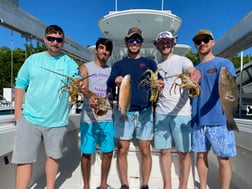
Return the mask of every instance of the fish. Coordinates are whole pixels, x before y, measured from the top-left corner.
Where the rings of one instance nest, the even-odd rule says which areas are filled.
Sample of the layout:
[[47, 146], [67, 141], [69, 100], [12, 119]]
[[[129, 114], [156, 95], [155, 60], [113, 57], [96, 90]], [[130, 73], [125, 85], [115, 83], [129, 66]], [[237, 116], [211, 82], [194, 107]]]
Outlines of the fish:
[[226, 116], [227, 120], [227, 129], [230, 130], [234, 130], [238, 131], [238, 128], [234, 120], [234, 115], [236, 110], [237, 110], [239, 94], [237, 85], [235, 79], [227, 69], [226, 67], [222, 67], [220, 71], [218, 82], [218, 86], [219, 94], [223, 112]]
[[126, 112], [130, 105], [131, 95], [131, 76], [128, 74], [123, 77], [120, 87], [119, 92], [118, 107], [121, 112], [120, 117], [120, 121], [124, 121], [129, 119], [128, 118]]

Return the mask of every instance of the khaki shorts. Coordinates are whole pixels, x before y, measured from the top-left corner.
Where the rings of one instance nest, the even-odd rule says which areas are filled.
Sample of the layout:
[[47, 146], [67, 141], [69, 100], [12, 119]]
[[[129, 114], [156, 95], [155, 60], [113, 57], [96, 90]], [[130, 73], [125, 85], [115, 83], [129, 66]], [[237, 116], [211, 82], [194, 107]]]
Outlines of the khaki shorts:
[[54, 127], [52, 128], [48, 127], [44, 127], [33, 124], [27, 120], [22, 116], [17, 123], [16, 138], [14, 148], [12, 159], [12, 163], [19, 164], [36, 162], [37, 157], [38, 153], [41, 143], [43, 143], [45, 148], [45, 152], [47, 156], [56, 159], [60, 159], [64, 153], [62, 151], [63, 147], [63, 143], [64, 137], [67, 131], [67, 126], [59, 127]]

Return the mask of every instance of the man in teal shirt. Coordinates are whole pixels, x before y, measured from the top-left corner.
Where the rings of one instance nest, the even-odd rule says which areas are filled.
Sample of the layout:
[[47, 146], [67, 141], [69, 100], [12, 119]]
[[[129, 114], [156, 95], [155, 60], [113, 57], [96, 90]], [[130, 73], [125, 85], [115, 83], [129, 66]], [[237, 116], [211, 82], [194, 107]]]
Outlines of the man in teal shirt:
[[45, 31], [44, 42], [48, 49], [47, 51], [34, 54], [27, 58], [27, 59], [19, 70], [16, 80], [15, 95], [15, 118], [17, 122], [17, 130], [16, 141], [13, 152], [12, 163], [17, 164], [16, 173], [16, 189], [27, 189], [32, 175], [32, 163], [36, 162], [37, 154], [40, 143], [43, 141], [47, 157], [45, 166], [46, 174], [47, 189], [55, 189], [55, 180], [59, 165], [59, 160], [62, 156], [63, 139], [67, 130], [68, 120], [68, 99], [69, 95], [67, 91], [59, 90], [64, 84], [69, 84], [69, 80], [65, 77], [49, 71], [49, 70], [78, 79], [80, 77], [77, 63], [68, 56], [62, 53], [64, 42], [64, 32], [58, 25], [49, 25]]

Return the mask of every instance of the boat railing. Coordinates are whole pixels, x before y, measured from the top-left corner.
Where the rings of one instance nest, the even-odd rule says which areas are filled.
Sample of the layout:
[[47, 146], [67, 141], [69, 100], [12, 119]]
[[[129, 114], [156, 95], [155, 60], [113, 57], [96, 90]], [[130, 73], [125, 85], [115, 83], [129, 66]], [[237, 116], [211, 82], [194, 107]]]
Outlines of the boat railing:
[[252, 151], [252, 140], [251, 136], [252, 132], [252, 126], [251, 128], [252, 122], [252, 120], [250, 119], [241, 119], [235, 118], [235, 121], [238, 126], [239, 132], [236, 132], [236, 142], [237, 146], [239, 146], [247, 150]]
[[0, 118], [0, 156], [7, 154], [13, 151], [14, 142], [15, 138], [16, 130], [15, 124], [16, 125], [13, 113], [12, 115], [1, 115]]
[[2, 130], [4, 128], [8, 128], [10, 126], [15, 126], [15, 122], [16, 124], [14, 117], [14, 115], [1, 115], [0, 118], [0, 127], [1, 125], [0, 130]]

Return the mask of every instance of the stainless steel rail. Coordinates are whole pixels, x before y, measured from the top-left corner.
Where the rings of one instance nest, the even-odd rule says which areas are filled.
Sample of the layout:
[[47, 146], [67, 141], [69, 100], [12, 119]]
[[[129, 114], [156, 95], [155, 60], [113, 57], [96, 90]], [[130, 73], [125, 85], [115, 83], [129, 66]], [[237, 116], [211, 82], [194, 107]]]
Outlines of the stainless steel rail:
[[[38, 41], [43, 42], [44, 32], [44, 31], [47, 26], [47, 25], [31, 15], [14, 5], [4, 0], [0, 0], [0, 26], [2, 26], [12, 30], [19, 33], [28, 39], [33, 39]], [[91, 53], [87, 50], [89, 49], [85, 48], [76, 42], [67, 37], [65, 37], [64, 51], [72, 55], [82, 61], [90, 61], [92, 58]]]

